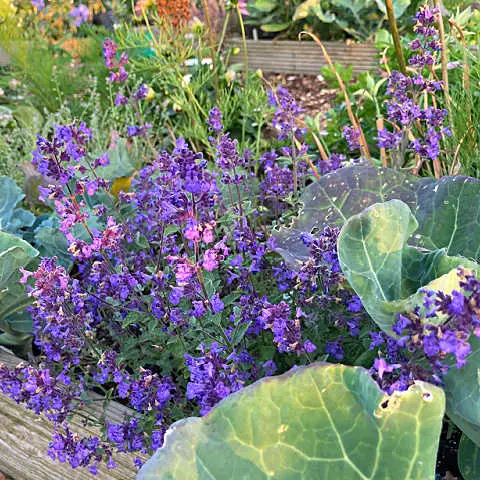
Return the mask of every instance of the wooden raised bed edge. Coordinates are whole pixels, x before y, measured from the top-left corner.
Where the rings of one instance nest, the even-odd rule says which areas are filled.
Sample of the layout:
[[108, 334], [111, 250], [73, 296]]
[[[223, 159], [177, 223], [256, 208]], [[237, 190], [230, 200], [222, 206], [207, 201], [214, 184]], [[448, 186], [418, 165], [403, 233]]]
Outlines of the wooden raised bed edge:
[[[320, 48], [312, 41], [264, 40], [247, 40], [247, 46], [249, 69], [254, 70], [260, 69], [265, 72], [269, 72], [293, 74], [319, 74], [322, 67], [327, 65]], [[352, 66], [354, 74], [371, 71], [378, 66], [379, 61], [376, 57], [378, 52], [374, 44], [370, 43], [338, 42], [327, 42], [323, 43], [332, 60], [346, 67]], [[230, 58], [231, 63], [243, 63], [243, 41], [239, 38], [233, 38], [227, 41], [229, 46], [240, 48], [240, 53]]]
[[[17, 404], [8, 397], [0, 393], [0, 472], [9, 476], [14, 480], [90, 480], [94, 479], [105, 480], [134, 480], [136, 475], [136, 469], [133, 463], [134, 459], [138, 456], [146, 460], [145, 456], [134, 454], [118, 453], [113, 455], [118, 468], [108, 470], [104, 464], [99, 465], [99, 473], [95, 476], [89, 473], [88, 469], [80, 467], [73, 470], [68, 463], [62, 463], [52, 460], [46, 453], [51, 440], [52, 426], [50, 421]], [[105, 414], [108, 422], [115, 423], [121, 423], [125, 416], [134, 413], [130, 409], [116, 402], [110, 402]], [[74, 415], [69, 422], [72, 431], [82, 436], [99, 436], [99, 430], [95, 427], [83, 425], [84, 418]], [[84, 409], [86, 413], [98, 416], [103, 410], [103, 404], [101, 395], [92, 393], [90, 398], [97, 400]], [[0, 362], [12, 368], [19, 364], [22, 360], [0, 348]]]
[[[247, 40], [247, 47], [250, 71], [260, 69], [266, 72], [271, 72], [293, 74], [319, 74], [322, 67], [327, 65], [320, 49], [313, 41], [291, 41], [285, 40], [281, 41], [269, 40]], [[355, 74], [371, 71], [378, 66], [377, 51], [374, 45], [370, 43], [336, 42], [323, 42], [333, 61], [345, 66], [352, 66]], [[227, 40], [227, 45], [240, 48], [240, 54], [230, 56], [230, 63], [243, 63], [243, 41], [237, 37]], [[68, 45], [66, 49], [73, 55], [86, 47], [82, 42], [78, 41]], [[6, 65], [10, 63], [9, 55], [0, 49], [0, 65]]]

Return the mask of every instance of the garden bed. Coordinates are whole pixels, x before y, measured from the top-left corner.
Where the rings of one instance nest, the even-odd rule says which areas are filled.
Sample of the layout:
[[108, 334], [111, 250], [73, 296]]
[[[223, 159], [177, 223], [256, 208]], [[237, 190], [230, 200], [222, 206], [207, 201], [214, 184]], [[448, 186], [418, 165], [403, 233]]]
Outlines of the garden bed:
[[[54, 462], [46, 453], [51, 439], [52, 425], [50, 421], [17, 404], [5, 395], [0, 395], [0, 430], [2, 434], [0, 438], [0, 472], [10, 477], [14, 480], [78, 480], [84, 480], [94, 478], [87, 469], [80, 468], [73, 471], [68, 463]], [[139, 455], [129, 454], [116, 454], [115, 459], [118, 467], [109, 471], [104, 464], [99, 465], [99, 472], [95, 478], [109, 480], [127, 480], [135, 478], [134, 458]], [[107, 421], [121, 423], [125, 415], [132, 411], [117, 402], [111, 402], [105, 412]], [[72, 431], [82, 435], [98, 435], [98, 430], [94, 427], [84, 425], [84, 417], [74, 416], [71, 421]], [[84, 410], [86, 414], [100, 414], [103, 410], [103, 404], [101, 395], [92, 393], [91, 397], [94, 402]], [[4, 350], [0, 350], [0, 362], [12, 368], [19, 364], [22, 360]]]
[[[266, 72], [308, 74], [319, 74], [321, 68], [327, 65], [321, 50], [314, 42], [254, 40], [247, 40], [247, 46], [249, 69], [254, 70], [260, 69]], [[371, 71], [378, 65], [377, 51], [374, 45], [370, 43], [338, 42], [324, 42], [325, 47], [333, 62], [347, 67], [352, 65], [354, 74]], [[241, 39], [231, 39], [230, 45], [237, 46], [241, 50], [239, 55], [232, 57], [231, 62], [236, 63], [241, 62], [243, 58], [243, 45]]]

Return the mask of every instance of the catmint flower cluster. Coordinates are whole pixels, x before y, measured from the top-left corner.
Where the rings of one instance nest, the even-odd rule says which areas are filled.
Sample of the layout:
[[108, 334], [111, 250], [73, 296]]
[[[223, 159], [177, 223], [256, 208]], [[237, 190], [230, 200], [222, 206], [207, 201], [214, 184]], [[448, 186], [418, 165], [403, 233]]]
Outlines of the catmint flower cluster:
[[[478, 302], [480, 301], [480, 283], [473, 273], [459, 267], [458, 271], [459, 289], [447, 294], [441, 292], [425, 291], [424, 309], [397, 316], [398, 320], [392, 327], [397, 338], [390, 337], [383, 333], [371, 333], [372, 341], [371, 348], [378, 348], [384, 355], [376, 360], [372, 370], [381, 387], [390, 393], [396, 390], [406, 390], [416, 379], [442, 384], [445, 374], [452, 368], [463, 368], [471, 351], [469, 339], [472, 335], [480, 338], [480, 324], [477, 319]], [[414, 352], [420, 352], [427, 361], [425, 365], [420, 365], [412, 359]], [[444, 322], [436, 321], [440, 316], [448, 319]], [[451, 366], [450, 357], [455, 360], [455, 366]]]
[[[256, 380], [291, 365], [289, 358], [305, 363], [317, 355], [318, 342], [308, 339], [312, 302], [324, 295], [334, 297], [335, 282], [341, 282], [335, 249], [336, 231], [326, 231], [321, 239], [308, 240], [314, 261], [297, 273], [282, 267], [272, 249], [274, 244], [263, 218], [274, 213], [249, 199], [248, 207], [239, 190], [249, 175], [250, 152], [239, 153], [236, 140], [224, 131], [219, 108], [212, 109], [208, 123], [211, 130], [215, 167], [180, 138], [170, 152], [159, 152], [151, 163], [135, 173], [130, 186], [113, 197], [110, 182], [103, 178], [102, 169], [109, 164], [108, 154], [92, 157], [88, 151], [93, 136], [84, 123], [56, 127], [51, 139], [39, 138], [33, 161], [48, 182], [40, 191], [43, 201], [55, 209], [56, 220], [67, 241], [69, 262], [44, 257], [34, 273], [24, 269], [22, 281], [27, 284], [35, 345], [40, 353], [42, 369], [0, 367], [0, 389], [38, 413], [45, 413], [56, 423], [49, 454], [52, 458], [95, 471], [100, 460], [113, 468], [115, 451], [149, 452], [161, 446], [165, 431], [182, 409], [191, 414], [205, 414], [221, 399]], [[66, 423], [76, 408], [88, 402], [86, 392], [93, 387], [100, 387], [111, 398], [121, 401], [133, 411], [131, 418], [104, 425], [105, 437], [79, 438]], [[268, 189], [278, 197], [293, 191], [293, 169], [280, 165], [276, 152], [263, 155], [261, 171], [264, 183], [263, 205], [269, 205]], [[120, 75], [122, 62], [117, 60], [118, 46], [108, 39], [103, 46], [108, 69]], [[351, 297], [342, 294], [334, 300], [347, 311]], [[142, 87], [132, 96], [136, 102], [144, 98], [147, 89]], [[269, 353], [258, 356], [258, 345], [266, 345]], [[276, 174], [283, 178], [281, 189], [272, 180]], [[295, 111], [291, 103], [283, 103], [281, 109]], [[301, 178], [307, 178], [304, 169], [296, 169]], [[351, 321], [350, 330], [359, 328]]]
[[278, 130], [278, 140], [287, 140], [293, 137], [299, 140], [303, 139], [305, 133], [304, 129], [297, 126], [297, 117], [305, 111], [300, 105], [298, 105], [295, 99], [285, 87], [278, 86], [276, 90], [271, 90], [267, 91], [269, 104], [276, 109], [275, 110], [272, 123], [274, 128]]
[[[389, 77], [387, 93], [392, 99], [386, 102], [387, 110], [387, 117], [394, 125], [394, 130], [390, 131], [386, 129], [379, 131], [378, 140], [378, 146], [391, 151], [394, 164], [399, 166], [403, 165], [406, 149], [409, 148], [422, 159], [437, 160], [440, 154], [442, 137], [452, 135], [449, 127], [445, 125], [447, 110], [436, 108], [434, 99], [429, 107], [424, 100], [442, 90], [442, 82], [429, 78], [430, 69], [438, 62], [436, 54], [441, 48], [438, 38], [438, 32], [434, 25], [437, 21], [437, 10], [424, 5], [416, 15], [416, 23], [414, 29], [417, 34], [417, 38], [411, 42], [410, 47], [414, 54], [409, 61], [410, 68], [415, 69], [415, 73], [407, 75], [394, 70]], [[415, 132], [416, 138], [411, 140], [411, 132]]]
[[[123, 86], [127, 93], [127, 95], [121, 92], [117, 92], [114, 102], [117, 107], [126, 105], [130, 102], [139, 102], [148, 98], [151, 92], [150, 86], [143, 84], [135, 91], [131, 91], [127, 83], [128, 73], [125, 68], [129, 61], [128, 54], [124, 51], [117, 60], [118, 52], [118, 45], [112, 39], [108, 38], [103, 42], [103, 53], [106, 67], [110, 70], [110, 75], [107, 80], [111, 83], [115, 83]], [[141, 116], [140, 110], [135, 109], [138, 117], [139, 125], [132, 125], [127, 127], [127, 137], [145, 137], [153, 126], [149, 123], [144, 122]]]

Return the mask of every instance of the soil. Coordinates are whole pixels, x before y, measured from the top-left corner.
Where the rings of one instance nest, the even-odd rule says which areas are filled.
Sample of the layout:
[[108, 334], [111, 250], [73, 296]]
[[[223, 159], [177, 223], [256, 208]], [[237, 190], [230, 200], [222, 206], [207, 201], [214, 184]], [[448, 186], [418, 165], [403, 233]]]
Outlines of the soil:
[[329, 88], [328, 84], [320, 77], [315, 75], [301, 75], [264, 73], [264, 78], [271, 86], [275, 87], [281, 84], [282, 86], [287, 87], [296, 100], [301, 103], [305, 111], [303, 116], [309, 116], [314, 117], [318, 114], [324, 114], [330, 109], [337, 94], [337, 89]]
[[457, 460], [458, 448], [461, 436], [460, 430], [453, 426], [450, 422], [444, 421], [443, 427], [439, 444], [436, 468], [436, 472], [439, 478], [443, 480], [462, 480], [463, 477], [460, 474]]

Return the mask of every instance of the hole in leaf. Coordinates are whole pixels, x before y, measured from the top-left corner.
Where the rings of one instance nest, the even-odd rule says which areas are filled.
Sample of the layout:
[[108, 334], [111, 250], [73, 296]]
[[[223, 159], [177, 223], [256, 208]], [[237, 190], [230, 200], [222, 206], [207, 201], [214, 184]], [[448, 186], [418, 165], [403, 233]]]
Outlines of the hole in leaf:
[[386, 400], [381, 404], [381, 408], [386, 409], [388, 407], [389, 401], [390, 400]]

